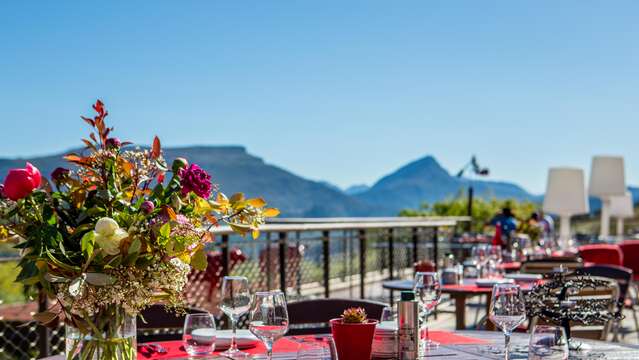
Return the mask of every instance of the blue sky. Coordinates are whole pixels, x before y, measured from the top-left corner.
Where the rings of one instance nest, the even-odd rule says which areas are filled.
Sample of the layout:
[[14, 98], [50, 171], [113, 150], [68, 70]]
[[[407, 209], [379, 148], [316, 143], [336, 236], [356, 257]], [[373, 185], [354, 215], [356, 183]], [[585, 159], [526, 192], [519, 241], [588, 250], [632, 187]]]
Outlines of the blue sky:
[[565, 164], [588, 169], [593, 154], [619, 154], [626, 157], [627, 183], [639, 184], [639, 2], [633, 1], [355, 1], [203, 1], [15, 2], [0, 3], [0, 157], [26, 156], [61, 151], [77, 145], [86, 131], [78, 115], [90, 114], [90, 104], [100, 96], [110, 109], [112, 124], [121, 138], [147, 144], [156, 133], [166, 145], [213, 144], [243, 144], [252, 153], [310, 179], [324, 179], [342, 186], [372, 182], [409, 161], [431, 153], [453, 173], [474, 153], [492, 171], [491, 178], [512, 180], [535, 192], [544, 191], [547, 167]]

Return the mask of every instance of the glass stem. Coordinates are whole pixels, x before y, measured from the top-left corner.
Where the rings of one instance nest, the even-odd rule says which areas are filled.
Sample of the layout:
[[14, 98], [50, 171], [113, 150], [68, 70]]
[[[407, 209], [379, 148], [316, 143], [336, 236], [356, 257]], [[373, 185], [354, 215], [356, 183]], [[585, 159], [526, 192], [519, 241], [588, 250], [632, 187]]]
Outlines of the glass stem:
[[233, 317], [231, 323], [232, 321], [232, 336], [229, 352], [234, 352], [238, 351], [236, 339], [237, 319], [234, 318], [236, 317]]
[[270, 360], [272, 359], [272, 351], [273, 345], [271, 341], [265, 341], [265, 344], [267, 352], [267, 359]]
[[511, 334], [509, 333], [505, 333], [505, 347], [504, 352], [505, 356], [505, 360], [509, 360], [510, 356], [510, 344]]

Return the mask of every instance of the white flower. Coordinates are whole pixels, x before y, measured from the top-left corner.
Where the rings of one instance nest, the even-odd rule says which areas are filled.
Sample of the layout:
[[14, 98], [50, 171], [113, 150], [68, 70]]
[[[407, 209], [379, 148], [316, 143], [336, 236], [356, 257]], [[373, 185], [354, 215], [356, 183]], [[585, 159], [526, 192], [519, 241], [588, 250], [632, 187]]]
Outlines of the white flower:
[[95, 227], [94, 236], [95, 241], [108, 255], [116, 255], [120, 252], [119, 245], [122, 240], [128, 237], [128, 233], [123, 229], [120, 228], [116, 221], [108, 217], [103, 217], [98, 220]]

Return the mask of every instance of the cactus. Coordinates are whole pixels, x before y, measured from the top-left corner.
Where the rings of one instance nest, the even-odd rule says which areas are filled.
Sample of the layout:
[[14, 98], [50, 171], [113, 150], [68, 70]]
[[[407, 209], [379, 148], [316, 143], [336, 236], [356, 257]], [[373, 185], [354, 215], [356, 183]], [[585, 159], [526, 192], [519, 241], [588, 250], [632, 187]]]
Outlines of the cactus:
[[350, 323], [354, 324], [361, 323], [365, 323], [367, 320], [367, 315], [364, 309], [360, 307], [356, 308], [350, 308], [343, 311], [342, 318], [343, 323]]

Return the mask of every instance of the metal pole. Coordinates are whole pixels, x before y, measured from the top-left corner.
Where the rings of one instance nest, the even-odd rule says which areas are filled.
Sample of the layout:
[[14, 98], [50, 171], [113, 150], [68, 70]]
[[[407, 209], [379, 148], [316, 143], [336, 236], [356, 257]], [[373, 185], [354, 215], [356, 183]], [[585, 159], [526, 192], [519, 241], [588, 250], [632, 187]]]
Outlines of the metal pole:
[[229, 275], [230, 270], [229, 261], [229, 235], [222, 235], [221, 240], [221, 244], [222, 270], [222, 276], [226, 276]]
[[394, 231], [392, 228], [388, 229], [388, 237], [389, 257], [389, 277], [391, 280], [394, 279]]
[[365, 288], [366, 266], [366, 231], [362, 229], [359, 232], [360, 257], [360, 298], [365, 298]]
[[433, 235], [432, 239], [433, 247], [433, 255], [435, 267], [437, 270], [438, 266], [439, 251], [438, 246], [438, 227], [433, 227]]
[[419, 261], [418, 248], [418, 239], [419, 241], [418, 234], [418, 228], [413, 228], [412, 230], [412, 234], [413, 254], [413, 263], [417, 263]]
[[[45, 326], [41, 324], [37, 324], [38, 338], [38, 345], [39, 353], [38, 357], [42, 358], [44, 357], [48, 357], [50, 354], [51, 332], [50, 329]], [[48, 302], [46, 294], [43, 290], [40, 290], [38, 297], [38, 311], [41, 312], [48, 310]]]
[[468, 223], [468, 231], [472, 233], [472, 227], [473, 203], [473, 199], [474, 191], [472, 185], [473, 184], [470, 184], [468, 190], [468, 203], [467, 214], [470, 218], [469, 222]]
[[286, 262], [287, 242], [286, 237], [287, 239], [287, 232], [279, 232], [279, 265], [280, 285], [280, 289], [286, 297], [286, 290], [287, 286], [286, 277]]
[[325, 298], [330, 298], [330, 289], [329, 285], [330, 275], [330, 248], [329, 243], [330, 239], [330, 235], [329, 231], [323, 231], [322, 241], [323, 247], [323, 276], [325, 291]]

